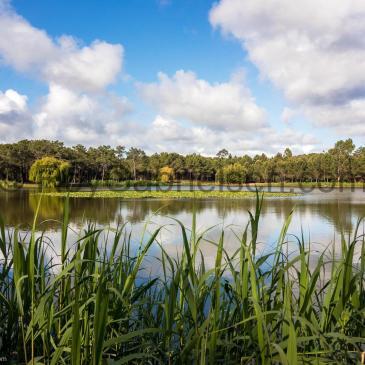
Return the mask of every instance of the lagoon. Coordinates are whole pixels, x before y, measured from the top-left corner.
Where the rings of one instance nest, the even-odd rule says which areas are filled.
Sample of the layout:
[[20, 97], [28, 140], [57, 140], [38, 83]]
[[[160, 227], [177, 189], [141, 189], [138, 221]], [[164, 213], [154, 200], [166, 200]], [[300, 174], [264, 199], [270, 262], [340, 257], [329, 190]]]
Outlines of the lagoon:
[[[192, 224], [192, 213], [195, 211], [198, 231], [202, 232], [209, 228], [206, 238], [216, 241], [223, 227], [226, 232], [225, 247], [228, 252], [233, 252], [238, 246], [238, 241], [235, 236], [241, 234], [249, 219], [248, 211], [254, 211], [256, 202], [253, 197], [238, 199], [158, 199], [81, 198], [70, 198], [70, 222], [71, 232], [76, 238], [81, 229], [89, 222], [95, 223], [98, 228], [127, 224], [137, 245], [147, 222], [147, 230], [152, 230], [161, 225], [166, 225], [159, 237], [168, 253], [179, 252], [180, 240], [179, 228], [173, 219], [177, 219], [190, 228]], [[296, 244], [295, 236], [300, 236], [303, 228], [305, 241], [317, 250], [320, 251], [333, 244], [338, 246], [341, 232], [347, 235], [352, 232], [358, 220], [365, 215], [365, 193], [362, 188], [324, 189], [309, 189], [270, 187], [271, 191], [282, 192], [294, 192], [301, 195], [274, 197], [265, 197], [260, 220], [259, 239], [261, 252], [268, 251], [274, 246], [283, 223], [292, 210], [294, 210], [288, 238], [293, 249]], [[0, 213], [9, 231], [18, 226], [25, 232], [32, 224], [39, 197], [38, 191], [26, 189], [0, 192]], [[57, 243], [62, 217], [64, 197], [43, 196], [40, 207], [37, 229], [44, 232]], [[207, 243], [202, 249], [207, 258], [214, 258], [215, 252]], [[235, 187], [202, 186], [206, 190], [217, 190], [238, 189]], [[186, 186], [177, 188], [182, 190], [197, 189], [197, 187]], [[168, 188], [160, 186], [160, 190]], [[261, 187], [263, 191], [269, 190]]]

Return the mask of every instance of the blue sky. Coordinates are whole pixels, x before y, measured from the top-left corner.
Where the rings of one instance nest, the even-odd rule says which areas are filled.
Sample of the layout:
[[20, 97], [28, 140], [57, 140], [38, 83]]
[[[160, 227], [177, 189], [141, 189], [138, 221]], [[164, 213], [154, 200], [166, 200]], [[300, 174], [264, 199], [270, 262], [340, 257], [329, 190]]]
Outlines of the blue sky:
[[[143, 147], [147, 152], [174, 151], [183, 153], [196, 152], [213, 155], [222, 147], [236, 153], [274, 153], [288, 146], [296, 153], [324, 150], [338, 139], [352, 137], [358, 146], [363, 143], [363, 108], [365, 104], [361, 84], [365, 80], [358, 60], [365, 52], [363, 43], [355, 42], [360, 38], [361, 24], [353, 24], [354, 14], [362, 18], [364, 10], [360, 0], [352, 0], [353, 6], [339, 11], [338, 0], [329, 6], [324, 0], [307, 2], [300, 13], [290, 6], [289, 0], [272, 1], [256, 0], [221, 0], [216, 3], [206, 0], [188, 0], [80, 1], [0, 0], [0, 142], [14, 141], [23, 138], [40, 138], [59, 139], [70, 145], [81, 143], [88, 145], [109, 144]], [[326, 15], [312, 22], [313, 10], [322, 8]], [[354, 65], [360, 69], [356, 72], [349, 69]], [[337, 45], [345, 39], [347, 47]], [[344, 28], [343, 32], [335, 29], [340, 25]], [[287, 10], [284, 14], [280, 9], [280, 5]]]

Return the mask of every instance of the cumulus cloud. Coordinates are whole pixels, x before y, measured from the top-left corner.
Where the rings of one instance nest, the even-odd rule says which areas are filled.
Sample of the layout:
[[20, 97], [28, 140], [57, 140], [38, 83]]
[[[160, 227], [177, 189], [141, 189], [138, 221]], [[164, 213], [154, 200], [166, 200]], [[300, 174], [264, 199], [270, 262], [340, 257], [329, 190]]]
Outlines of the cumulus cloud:
[[298, 111], [294, 109], [286, 107], [284, 107], [281, 114], [281, 119], [285, 124], [289, 124], [292, 120], [292, 119], [298, 115]]
[[12, 89], [9, 89], [4, 92], [0, 92], [0, 142], [3, 142], [8, 139], [13, 139], [30, 132], [32, 128], [32, 119], [28, 109], [27, 100], [27, 96], [23, 95]]
[[19, 16], [9, 7], [0, 7], [0, 53], [2, 61], [7, 64], [22, 72], [31, 71], [41, 72], [41, 68], [48, 62], [57, 58], [57, 47], [45, 31], [32, 27], [26, 20]]
[[244, 84], [242, 77], [234, 77], [228, 82], [211, 84], [205, 80], [199, 79], [193, 72], [180, 70], [171, 77], [163, 73], [158, 73], [158, 82], [146, 84], [137, 84], [143, 99], [150, 103], [153, 107], [157, 108], [160, 113], [171, 118], [178, 118], [190, 121], [196, 125], [208, 126], [217, 129], [252, 129], [264, 127], [266, 124], [266, 118], [264, 110], [257, 105], [249, 90]]
[[[82, 143], [88, 145], [107, 144], [143, 147], [147, 152], [164, 151], [187, 153], [195, 152], [213, 156], [219, 149], [226, 148], [237, 154], [247, 153], [251, 154], [264, 152], [274, 153], [288, 146], [298, 153], [311, 150], [317, 141], [312, 137], [288, 128], [281, 132], [276, 131], [268, 126], [266, 113], [256, 102], [241, 74], [235, 74], [228, 82], [213, 83], [200, 79], [191, 71], [177, 71], [172, 77], [160, 72], [157, 82], [136, 84], [141, 96], [157, 110], [158, 114], [150, 123], [132, 120], [133, 116], [127, 119], [126, 114], [133, 110], [128, 100], [110, 92], [107, 86], [117, 81], [123, 65], [123, 46], [97, 40], [85, 46], [73, 37], [62, 35], [58, 38], [53, 38], [43, 30], [35, 27], [16, 13], [4, 0], [0, 0], [0, 62], [9, 66], [17, 71], [37, 78], [48, 85], [48, 94], [30, 104], [27, 97], [20, 91], [10, 89], [0, 93], [0, 141], [12, 141], [22, 138], [37, 138], [60, 139], [69, 144]], [[361, 118], [360, 104], [357, 110]]]
[[19, 94], [19, 93], [12, 89], [8, 89], [5, 93], [0, 92], [0, 116], [12, 113], [21, 113], [26, 111], [27, 107], [27, 97], [28, 96]]
[[101, 41], [95, 41], [89, 46], [81, 46], [72, 36], [62, 36], [57, 39], [53, 39], [43, 30], [35, 28], [10, 8], [0, 9], [0, 59], [6, 64], [19, 71], [35, 74], [48, 82], [58, 83], [63, 86], [84, 91], [96, 91], [104, 88], [115, 80], [122, 67], [123, 53], [123, 47], [119, 44], [111, 44]]
[[365, 101], [365, 26], [365, 3], [361, 0], [332, 0], [312, 0], [297, 2], [289, 0], [220, 0], [210, 11], [210, 20], [212, 25], [219, 28], [226, 34], [231, 34], [241, 41], [250, 59], [258, 68], [262, 75], [283, 91], [288, 100], [305, 114], [321, 125], [338, 127], [337, 116], [349, 117], [345, 122], [354, 124], [356, 131], [365, 134], [365, 127], [362, 127], [363, 119], [358, 107]]
[[[244, 79], [241, 73], [235, 74], [228, 82], [212, 84], [197, 77], [193, 72], [180, 70], [171, 77], [163, 73], [158, 73], [158, 82], [137, 85], [142, 98], [152, 105], [159, 113], [152, 122], [146, 128], [138, 129], [133, 129], [133, 136], [126, 136], [120, 143], [135, 141], [140, 146], [151, 152], [157, 151], [175, 151], [186, 154], [194, 152], [206, 155], [215, 155], [220, 149], [225, 148], [235, 154], [248, 154], [252, 155], [263, 152], [272, 154], [290, 147], [294, 153], [303, 153], [315, 150], [319, 142], [316, 138], [309, 134], [299, 132], [287, 127], [282, 130], [274, 129], [267, 124], [265, 111], [257, 105], [249, 90], [245, 85]], [[295, 115], [293, 110], [286, 109], [282, 116], [289, 119]]]
[[209, 128], [205, 126], [196, 126], [176, 121], [165, 116], [157, 115], [151, 123], [145, 126], [137, 124], [129, 126], [125, 133], [118, 139], [118, 143], [129, 146], [134, 145], [145, 149], [148, 153], [161, 152], [165, 151], [170, 152], [176, 152], [184, 154], [194, 153], [200, 153], [204, 155], [211, 156], [215, 155], [218, 151], [224, 148], [228, 149], [231, 153], [239, 155], [246, 154], [252, 155], [259, 154], [264, 152], [272, 155], [280, 151], [284, 151], [286, 147], [290, 147], [295, 154], [314, 151], [318, 144], [318, 140], [310, 134], [302, 133], [289, 128], [279, 131], [269, 127], [265, 127], [258, 133], [251, 131], [241, 131], [229, 130], [223, 131]]
[[[58, 138], [70, 143], [79, 143], [94, 144], [109, 140], [108, 132], [119, 129], [124, 114], [131, 110], [127, 100], [112, 94], [107, 90], [108, 86], [117, 80], [123, 64], [123, 47], [119, 44], [110, 44], [104, 41], [96, 40], [89, 45], [83, 45], [72, 36], [63, 35], [56, 39], [52, 38], [44, 31], [33, 26], [26, 20], [14, 12], [9, 3], [0, 0], [0, 62], [9, 66], [18, 71], [38, 78], [47, 84], [49, 88], [48, 94], [39, 100], [34, 108], [30, 112], [27, 107], [27, 97], [13, 90], [8, 90], [4, 94], [0, 93], [0, 121], [4, 127], [5, 120], [8, 125], [19, 125], [24, 122], [27, 128], [18, 128], [19, 133], [16, 138], [26, 137], [45, 138]], [[6, 134], [3, 138], [11, 141], [13, 134]]]
[[118, 121], [122, 120], [125, 113], [129, 112], [130, 106], [126, 99], [109, 95], [92, 96], [82, 93], [77, 93], [57, 84], [51, 84], [49, 93], [45, 99], [38, 113], [34, 115], [35, 128], [34, 133], [35, 137], [40, 138], [58, 138], [66, 141], [70, 143], [100, 144], [113, 140], [111, 134], [120, 131], [121, 127]]
[[72, 89], [91, 91], [96, 91], [104, 88], [108, 85], [114, 82], [122, 67], [123, 46], [119, 45], [114, 45], [99, 41], [95, 41], [89, 46], [79, 48], [76, 42], [72, 39], [61, 40], [59, 50], [62, 56], [46, 65], [44, 72], [44, 77], [48, 80]]

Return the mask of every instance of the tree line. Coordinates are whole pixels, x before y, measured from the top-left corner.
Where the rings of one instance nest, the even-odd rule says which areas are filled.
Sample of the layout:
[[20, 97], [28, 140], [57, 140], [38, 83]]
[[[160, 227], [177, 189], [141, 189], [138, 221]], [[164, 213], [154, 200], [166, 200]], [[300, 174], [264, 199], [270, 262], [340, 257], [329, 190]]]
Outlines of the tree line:
[[68, 182], [76, 184], [89, 183], [93, 180], [105, 181], [110, 180], [118, 181], [129, 180], [186, 180], [209, 181], [232, 183], [267, 182], [347, 182], [365, 181], [365, 147], [356, 147], [351, 139], [337, 141], [334, 146], [328, 150], [320, 153], [293, 155], [289, 147], [273, 156], [262, 154], [254, 156], [245, 155], [239, 156], [232, 155], [225, 149], [219, 150], [215, 157], [206, 157], [196, 153], [184, 155], [164, 152], [148, 155], [141, 149], [133, 147], [128, 149], [122, 146], [113, 147], [105, 145], [87, 148], [80, 144], [69, 148], [59, 141], [37, 140], [22, 140], [18, 142], [9, 144], [0, 144], [0, 180], [27, 182], [32, 175], [31, 168], [36, 161], [46, 157], [51, 157], [67, 163]]

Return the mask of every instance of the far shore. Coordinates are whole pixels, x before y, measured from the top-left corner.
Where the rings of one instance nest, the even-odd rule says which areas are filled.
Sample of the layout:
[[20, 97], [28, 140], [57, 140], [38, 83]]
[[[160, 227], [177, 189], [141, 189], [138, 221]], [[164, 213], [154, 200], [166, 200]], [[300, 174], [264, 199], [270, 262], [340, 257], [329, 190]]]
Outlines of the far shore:
[[[318, 188], [333, 188], [337, 189], [346, 188], [361, 188], [365, 189], [365, 182], [258, 182], [232, 183], [209, 181], [190, 180], [173, 181], [169, 183], [163, 183], [156, 181], [142, 181], [138, 180], [136, 181], [116, 181], [100, 182], [100, 184], [93, 184], [89, 183], [81, 184], [70, 184], [67, 186], [58, 186], [61, 188], [88, 188], [92, 189], [99, 188], [111, 188], [126, 187], [130, 188], [147, 186], [151, 187], [156, 186], [164, 187], [171, 186], [224, 186], [259, 187], [270, 187], [309, 188], [313, 189]], [[17, 183], [11, 182], [8, 184], [0, 184], [0, 188], [10, 188], [36, 189], [41, 187], [34, 183]]]
[[[42, 193], [46, 196], [57, 197], [84, 198], [109, 198], [132, 199], [232, 199], [255, 198], [257, 196], [255, 192], [245, 191], [238, 191], [234, 192], [228, 191], [209, 191], [205, 192], [201, 191], [145, 191], [125, 190], [121, 191], [101, 190], [95, 191], [64, 192], [59, 192], [55, 191]], [[288, 192], [264, 192], [265, 197], [285, 197], [296, 196], [300, 194]]]

